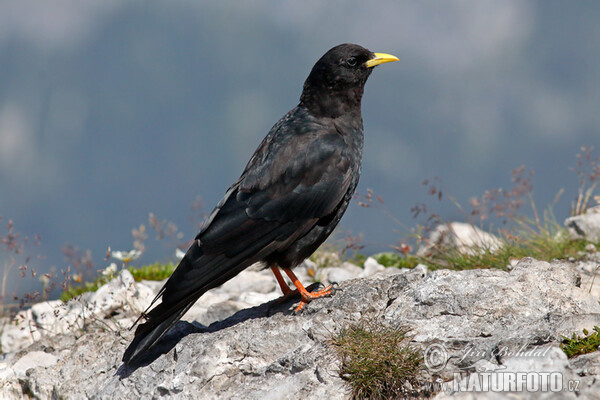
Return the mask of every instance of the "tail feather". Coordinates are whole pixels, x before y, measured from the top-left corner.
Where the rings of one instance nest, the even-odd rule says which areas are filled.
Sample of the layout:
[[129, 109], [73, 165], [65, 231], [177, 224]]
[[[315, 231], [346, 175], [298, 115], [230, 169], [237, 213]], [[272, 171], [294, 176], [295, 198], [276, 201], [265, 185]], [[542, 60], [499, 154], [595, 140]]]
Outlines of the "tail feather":
[[149, 319], [148, 322], [139, 325], [135, 333], [135, 337], [124, 353], [122, 360], [125, 364], [129, 364], [137, 359], [148, 349], [161, 339], [171, 327], [177, 323], [195, 302], [195, 300], [188, 302], [177, 310], [169, 309], [165, 310], [159, 305], [148, 314]]
[[[134, 339], [125, 352], [122, 359], [125, 364], [129, 364], [136, 360], [161, 339], [170, 328], [175, 325], [201, 296], [207, 291], [222, 284], [232, 278], [253, 263], [263, 258], [265, 254], [270, 251], [269, 240], [261, 237], [258, 242], [261, 249], [254, 254], [249, 250], [245, 249], [237, 254], [227, 255], [222, 253], [206, 254], [197, 241], [194, 242], [178, 266], [154, 299], [148, 308], [136, 322], [143, 321], [136, 329]], [[153, 306], [160, 300], [160, 304]]]
[[[172, 326], [176, 324], [205, 291], [201, 289], [185, 293], [185, 291], [174, 291], [180, 296], [172, 296], [171, 301], [165, 301], [164, 295], [169, 285], [169, 282], [185, 280], [181, 278], [180, 273], [189, 270], [193, 267], [194, 261], [199, 262], [202, 258], [203, 253], [199, 246], [193, 244], [181, 261], [176, 270], [159, 292], [149, 306], [134, 324], [134, 326], [141, 320], [146, 320], [136, 328], [134, 339], [128, 347], [125, 352], [122, 359], [125, 364], [129, 364], [137, 359], [147, 350], [160, 340]], [[152, 309], [154, 305], [161, 297], [163, 301]]]

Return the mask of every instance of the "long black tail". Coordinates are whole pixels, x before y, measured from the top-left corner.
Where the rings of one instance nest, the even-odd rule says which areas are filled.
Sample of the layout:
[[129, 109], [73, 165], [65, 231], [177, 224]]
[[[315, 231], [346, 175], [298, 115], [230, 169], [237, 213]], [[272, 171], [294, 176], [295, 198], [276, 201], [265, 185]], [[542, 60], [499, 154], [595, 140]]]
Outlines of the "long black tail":
[[[136, 322], [146, 319], [137, 328], [135, 332], [135, 338], [126, 350], [122, 359], [124, 363], [128, 364], [136, 360], [147, 350], [160, 340], [163, 335], [180, 319], [207, 289], [205, 279], [189, 279], [188, 275], [190, 271], [199, 269], [208, 261], [200, 247], [195, 242], [190, 248], [172, 275], [161, 289], [148, 308]], [[149, 311], [158, 300], [162, 302]]]
[[164, 336], [164, 335], [189, 309], [197, 299], [189, 302], [178, 310], [169, 309], [165, 310], [162, 303], [145, 315], [149, 321], [138, 326], [135, 333], [135, 338], [125, 351], [122, 359], [125, 364], [129, 364], [137, 359]]
[[[134, 339], [125, 352], [122, 360], [125, 364], [129, 364], [136, 360], [147, 350], [159, 341], [170, 328], [177, 323], [196, 301], [207, 291], [222, 284], [236, 275], [242, 270], [255, 261], [242, 252], [229, 257], [222, 253], [207, 255], [196, 241], [190, 248], [176, 269], [147, 309], [153, 308], [150, 311], [146, 310], [138, 320], [146, 320], [137, 327]], [[160, 304], [152, 308], [158, 300], [162, 300]]]

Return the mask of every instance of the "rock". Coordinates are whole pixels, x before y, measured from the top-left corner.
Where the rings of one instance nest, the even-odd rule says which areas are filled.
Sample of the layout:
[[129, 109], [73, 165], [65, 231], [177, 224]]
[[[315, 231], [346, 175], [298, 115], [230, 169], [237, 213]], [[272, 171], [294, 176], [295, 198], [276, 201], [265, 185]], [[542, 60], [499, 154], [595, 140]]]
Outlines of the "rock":
[[64, 318], [60, 318], [61, 314], [67, 314], [64, 312], [66, 309], [65, 303], [60, 300], [55, 300], [53, 301], [47, 301], [35, 304], [31, 308], [32, 318], [36, 323], [36, 329], [43, 330], [44, 334], [48, 333], [55, 334], [67, 332], [70, 326], [69, 321], [65, 321]]
[[372, 276], [385, 270], [385, 267], [377, 262], [374, 258], [370, 257], [369, 257], [365, 260], [364, 265], [364, 270], [360, 276], [365, 277]]
[[359, 266], [347, 261], [346, 261], [341, 264], [341, 267], [347, 270], [352, 273], [356, 278], [358, 276], [365, 270]]
[[215, 303], [209, 306], [205, 314], [200, 321], [203, 325], [209, 325], [214, 322], [219, 321], [228, 317], [234, 314], [244, 308], [241, 303], [230, 300], [228, 300], [223, 302]]
[[17, 376], [21, 376], [25, 375], [26, 371], [32, 368], [47, 368], [52, 366], [56, 364], [58, 360], [58, 356], [41, 351], [34, 351], [26, 354], [13, 364], [12, 369]]
[[597, 378], [600, 376], [600, 351], [596, 351], [588, 354], [581, 355], [572, 359], [569, 364], [569, 368], [577, 378], [575, 379], [579, 381], [580, 394], [581, 393], [585, 394], [580, 398], [589, 399], [593, 399], [594, 397], [588, 394], [597, 395], [600, 391], [600, 379]]
[[12, 321], [3, 324], [2, 329], [2, 333], [0, 337], [0, 344], [3, 353], [14, 352], [30, 345], [41, 338], [41, 334], [33, 321], [32, 309], [20, 311]]
[[222, 302], [226, 302], [230, 300], [230, 296], [226, 293], [216, 289], [208, 292], [202, 297], [203, 301], [196, 302], [191, 308], [184, 316], [183, 319], [189, 321], [196, 321], [204, 325], [208, 325], [214, 321], [207, 317], [208, 310], [212, 305], [217, 304]]
[[593, 242], [600, 242], [600, 205], [587, 210], [585, 214], [575, 216], [567, 218], [564, 224], [568, 231], [572, 239], [584, 239]]
[[442, 338], [478, 337], [485, 338], [491, 335], [501, 334], [502, 338], [536, 337], [542, 334], [557, 339], [559, 334], [579, 331], [586, 326], [576, 325], [583, 315], [600, 314], [598, 302], [588, 293], [577, 286], [580, 281], [574, 266], [570, 263], [557, 261], [550, 263], [525, 258], [509, 273], [499, 270], [476, 270], [462, 271], [436, 270], [426, 276], [418, 286], [402, 287], [396, 299], [386, 310], [386, 318], [390, 320], [411, 323], [421, 322], [414, 339], [420, 343]]
[[[559, 370], [567, 380], [576, 377], [564, 371], [567, 366], [566, 357], [555, 348], [563, 335], [569, 336], [574, 332], [597, 325], [600, 317], [600, 308], [596, 300], [586, 291], [578, 287], [579, 278], [573, 264], [557, 261], [548, 263], [526, 258], [518, 263], [510, 273], [496, 270], [450, 271], [435, 271], [427, 276], [420, 286], [407, 291], [405, 287], [398, 298], [398, 309], [393, 304], [386, 311], [390, 319], [417, 325], [415, 341], [440, 346], [447, 362], [439, 373], [444, 380], [452, 380], [451, 375], [458, 373], [467, 374], [477, 370], [483, 360], [504, 371], [532, 371], [541, 372], [562, 365]], [[445, 393], [436, 398], [454, 397], [495, 399], [503, 396], [489, 392], [481, 393]], [[536, 357], [527, 357], [528, 351], [536, 353]], [[524, 391], [522, 395], [514, 398], [528, 398]]]
[[334, 267], [328, 268], [323, 272], [326, 272], [327, 278], [326, 282], [330, 283], [331, 282], [337, 282], [337, 283], [351, 279], [355, 277], [355, 274], [348, 270], [344, 268], [340, 267]]
[[363, 268], [360, 267], [348, 262], [344, 262], [338, 267], [327, 268], [327, 283], [340, 282], [354, 278], [361, 275], [364, 271]]
[[234, 293], [242, 293], [245, 291], [250, 291], [260, 293], [268, 293], [273, 292], [277, 288], [275, 279], [269, 270], [267, 274], [258, 271], [244, 270], [237, 277], [237, 279], [233, 279], [223, 284], [221, 287], [223, 291]]
[[132, 311], [136, 313], [139, 313], [147, 308], [151, 300], [154, 296], [154, 292], [150, 290], [147, 286], [136, 284], [132, 275], [128, 270], [123, 269], [117, 277], [101, 287], [92, 295], [89, 302], [92, 314], [102, 317], [116, 312], [120, 313]]
[[587, 291], [597, 299], [600, 299], [600, 260], [597, 260], [595, 256], [591, 256], [584, 260], [576, 261], [575, 264], [576, 269], [579, 273], [581, 278], [581, 288]]
[[[29, 310], [20, 312], [15, 319], [3, 327], [0, 343], [4, 352], [11, 352], [19, 350], [33, 343], [43, 337], [82, 330], [89, 321], [94, 319], [113, 326], [114, 329], [128, 328], [142, 311], [149, 305], [155, 293], [145, 285], [136, 283], [128, 270], [123, 270], [116, 278], [101, 287], [94, 293], [88, 292], [66, 303], [59, 300], [48, 301], [35, 304]], [[123, 318], [124, 313], [129, 316]]]
[[418, 249], [417, 255], [421, 257], [432, 256], [445, 249], [455, 249], [459, 252], [466, 254], [474, 254], [483, 251], [495, 252], [502, 246], [502, 241], [497, 237], [478, 228], [471, 224], [455, 222], [453, 222], [437, 226], [431, 233], [427, 242]]
[[589, 253], [596, 253], [597, 251], [597, 250], [596, 246], [592, 243], [588, 243], [585, 247], [585, 251]]
[[412, 277], [413, 280], [416, 280], [424, 278], [427, 275], [428, 271], [428, 267], [423, 264], [419, 264], [414, 268], [412, 270], [408, 269], [408, 270], [404, 272], [408, 274], [404, 275], [407, 277]]
[[281, 297], [281, 294], [277, 292], [264, 293], [250, 292], [243, 292], [239, 297], [239, 301], [246, 304], [246, 306], [242, 308], [247, 308], [260, 305], [276, 299]]
[[307, 264], [313, 276], [312, 281], [320, 282], [324, 284], [338, 283], [340, 282], [358, 277], [364, 272], [363, 268], [349, 262], [340, 262], [338, 256], [334, 257], [330, 256], [329, 257], [321, 256], [321, 260], [334, 260], [333, 262], [329, 262], [321, 265], [331, 265], [324, 267], [314, 263]]
[[[30, 395], [42, 398], [152, 398], [156, 397], [273, 399], [286, 398], [350, 398], [350, 393], [339, 373], [339, 361], [331, 344], [331, 337], [348, 325], [363, 320], [375, 320], [381, 323], [406, 326], [412, 329], [413, 345], [422, 348], [429, 367], [422, 374], [432, 381], [441, 377], [448, 384], [457, 373], [467, 379], [474, 373], [488, 373], [557, 370], [568, 379], [582, 379], [581, 398], [592, 398], [598, 392], [600, 363], [595, 353], [568, 361], [557, 346], [561, 335], [568, 335], [599, 324], [600, 306], [592, 295], [578, 286], [580, 281], [576, 267], [571, 263], [559, 261], [548, 263], [526, 258], [517, 263], [510, 272], [497, 270], [435, 271], [428, 273], [424, 265], [404, 273], [349, 280], [340, 283], [340, 290], [334, 296], [313, 301], [297, 316], [292, 312], [297, 300], [273, 301], [235, 312], [234, 306], [228, 311], [236, 314], [207, 326], [181, 321], [167, 334], [150, 355], [137, 366], [127, 368], [119, 363], [124, 350], [134, 336], [132, 331], [95, 323], [78, 332], [43, 337], [28, 348], [26, 354], [48, 354], [54, 357], [28, 367], [24, 376], [20, 352], [0, 355], [0, 390], [5, 398], [22, 398], [25, 389]], [[464, 393], [444, 392], [436, 398], [452, 397], [485, 399], [505, 398], [506, 394], [490, 392]], [[206, 308], [217, 307], [219, 303], [241, 302], [243, 296], [238, 293], [237, 300], [227, 299], [222, 287], [212, 299], [226, 299], [207, 306], [204, 297], [198, 302]], [[444, 361], [440, 368], [427, 357], [432, 355], [431, 349], [436, 349], [436, 358]], [[511, 396], [516, 399], [530, 398], [526, 392], [514, 392]]]
[[[463, 373], [455, 375], [455, 380], [451, 383], [450, 390], [435, 397], [436, 400], [451, 398], [458, 398], [463, 399], [467, 398], [500, 399], [506, 398], [506, 393], [498, 393], [498, 388], [513, 388], [502, 392], [512, 391], [514, 395], [521, 394], [523, 399], [535, 395], [535, 398], [562, 399], [577, 399], [576, 393], [568, 391], [569, 384], [578, 378], [573, 372], [568, 369], [569, 363], [565, 353], [557, 346], [548, 346], [544, 351], [531, 357], [523, 356], [508, 357], [501, 366], [491, 364], [487, 369], [480, 369], [471, 374]], [[538, 388], [536, 389], [532, 379], [537, 379]], [[551, 390], [555, 387], [562, 389], [556, 393]], [[517, 375], [522, 375], [525, 379], [518, 381]], [[545, 386], [545, 391], [539, 388]], [[534, 389], [528, 393], [528, 388]], [[510, 378], [515, 378], [512, 383]]]

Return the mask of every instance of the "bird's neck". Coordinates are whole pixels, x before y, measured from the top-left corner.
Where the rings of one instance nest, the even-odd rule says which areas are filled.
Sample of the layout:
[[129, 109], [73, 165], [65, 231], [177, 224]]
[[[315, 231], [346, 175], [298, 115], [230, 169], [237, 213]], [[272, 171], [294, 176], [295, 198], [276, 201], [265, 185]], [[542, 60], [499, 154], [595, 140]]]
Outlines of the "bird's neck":
[[320, 88], [317, 90], [309, 87], [305, 87], [300, 100], [300, 105], [304, 107], [313, 115], [317, 117], [321, 117], [338, 118], [344, 115], [347, 115], [360, 118], [361, 112], [361, 101], [364, 88], [363, 87], [341, 88], [336, 89], [328, 88]]

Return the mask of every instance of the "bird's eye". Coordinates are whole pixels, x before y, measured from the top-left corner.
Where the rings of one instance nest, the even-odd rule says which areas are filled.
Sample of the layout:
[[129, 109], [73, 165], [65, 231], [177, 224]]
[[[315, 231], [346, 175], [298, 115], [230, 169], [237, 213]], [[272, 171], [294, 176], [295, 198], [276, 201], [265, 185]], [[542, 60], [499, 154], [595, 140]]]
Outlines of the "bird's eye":
[[349, 57], [346, 62], [349, 66], [353, 67], [356, 66], [357, 62], [356, 58], [354, 57]]

